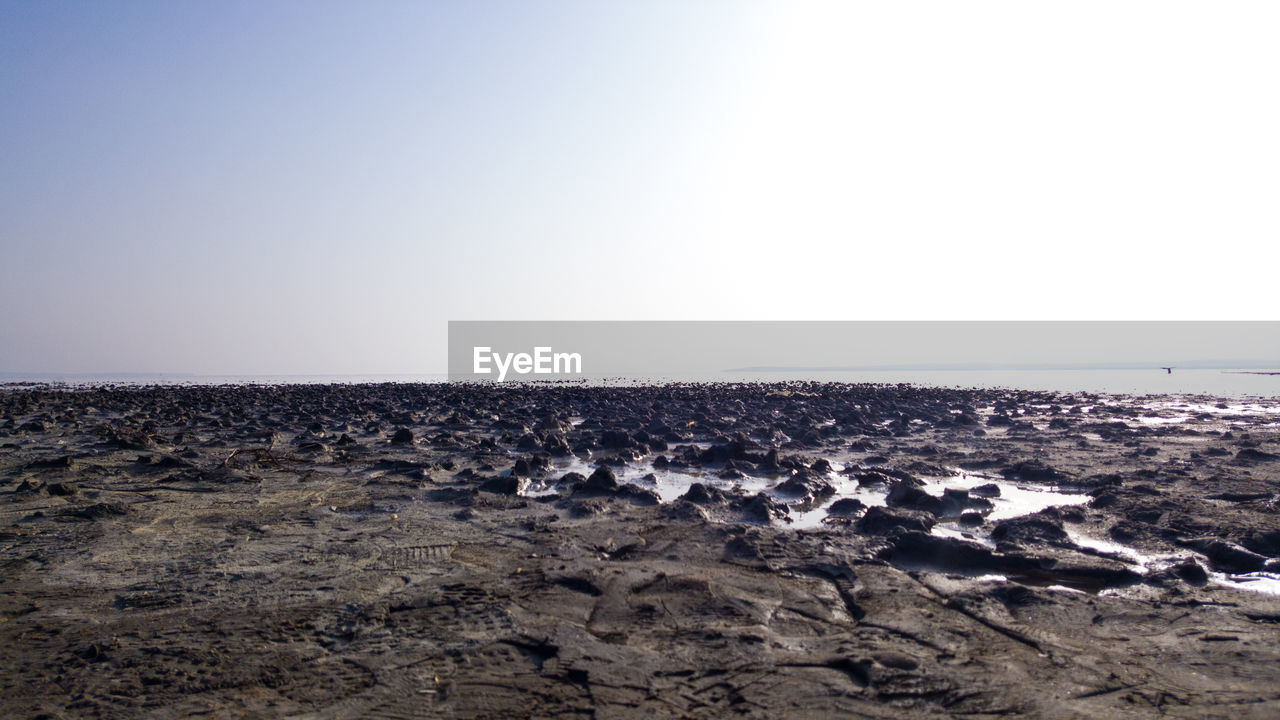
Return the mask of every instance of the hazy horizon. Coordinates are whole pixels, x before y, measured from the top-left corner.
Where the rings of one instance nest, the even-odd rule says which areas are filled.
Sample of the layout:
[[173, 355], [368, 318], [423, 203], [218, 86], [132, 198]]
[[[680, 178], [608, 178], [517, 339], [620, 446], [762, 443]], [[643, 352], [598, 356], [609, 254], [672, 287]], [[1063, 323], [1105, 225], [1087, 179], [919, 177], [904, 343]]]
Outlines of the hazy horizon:
[[[1062, 365], [1050, 364], [922, 364], [823, 366], [755, 366], [723, 368], [718, 372], [737, 373], [798, 372], [803, 373], [883, 371], [1014, 371], [1163, 370], [1167, 367], [1154, 361], [1150, 363], [1109, 363]], [[159, 378], [314, 377], [348, 377], [359, 378], [433, 376], [447, 377], [449, 372], [441, 370], [427, 370], [413, 373], [269, 373], [213, 374], [156, 371], [42, 372], [0, 371], [0, 379], [44, 377], [51, 378]], [[1261, 362], [1252, 362], [1203, 364], [1199, 363], [1173, 364], [1173, 369], [1191, 370], [1248, 371], [1280, 370], [1280, 362]]]

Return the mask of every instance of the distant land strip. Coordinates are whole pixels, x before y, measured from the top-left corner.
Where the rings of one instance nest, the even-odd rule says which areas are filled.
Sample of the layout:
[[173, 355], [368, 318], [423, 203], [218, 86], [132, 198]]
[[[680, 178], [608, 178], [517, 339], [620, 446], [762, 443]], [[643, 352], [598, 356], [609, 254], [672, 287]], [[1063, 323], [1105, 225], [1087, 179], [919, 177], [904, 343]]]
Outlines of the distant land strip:
[[828, 366], [751, 366], [725, 369], [721, 372], [830, 372], [903, 371], [961, 371], [1034, 370], [1040, 371], [1083, 370], [1160, 370], [1167, 368], [1190, 370], [1221, 370], [1227, 373], [1275, 375], [1280, 371], [1271, 369], [1280, 367], [1280, 361], [1216, 361], [1088, 363], [1005, 364], [991, 363], [921, 364]]

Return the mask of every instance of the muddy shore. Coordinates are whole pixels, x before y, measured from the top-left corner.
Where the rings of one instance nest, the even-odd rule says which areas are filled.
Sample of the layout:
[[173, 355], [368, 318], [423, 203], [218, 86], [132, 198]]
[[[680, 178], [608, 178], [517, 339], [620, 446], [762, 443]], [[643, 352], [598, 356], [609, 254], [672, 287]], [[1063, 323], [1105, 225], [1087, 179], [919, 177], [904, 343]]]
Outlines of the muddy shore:
[[0, 716], [8, 718], [861, 717], [1280, 718], [1280, 402], [827, 384], [517, 387], [389, 385], [62, 388], [31, 386], [0, 389]]

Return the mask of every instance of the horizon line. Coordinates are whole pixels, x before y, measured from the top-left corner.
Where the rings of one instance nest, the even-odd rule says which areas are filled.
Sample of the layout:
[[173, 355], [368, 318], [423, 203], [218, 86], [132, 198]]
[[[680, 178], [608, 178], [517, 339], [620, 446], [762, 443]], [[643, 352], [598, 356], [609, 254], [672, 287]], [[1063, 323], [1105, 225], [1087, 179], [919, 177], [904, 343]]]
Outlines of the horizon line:
[[1161, 370], [1168, 368], [1190, 370], [1245, 370], [1280, 369], [1280, 362], [1252, 361], [1205, 361], [1153, 362], [1075, 363], [911, 363], [884, 365], [798, 366], [752, 366], [728, 368], [720, 372], [858, 372], [881, 371], [935, 371], [958, 370], [1140, 370], [1144, 369]]

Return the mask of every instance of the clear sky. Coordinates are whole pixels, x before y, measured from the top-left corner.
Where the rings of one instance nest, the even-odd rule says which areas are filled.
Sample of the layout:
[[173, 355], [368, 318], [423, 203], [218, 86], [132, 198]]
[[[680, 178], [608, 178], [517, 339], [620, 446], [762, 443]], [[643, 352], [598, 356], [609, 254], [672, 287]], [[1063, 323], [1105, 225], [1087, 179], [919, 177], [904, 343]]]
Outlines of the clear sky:
[[720, 2], [708, 0], [629, 2], [0, 2], [0, 370], [33, 372], [359, 373], [443, 371], [448, 319], [1277, 319], [1280, 226], [1280, 5], [1273, 2]]

